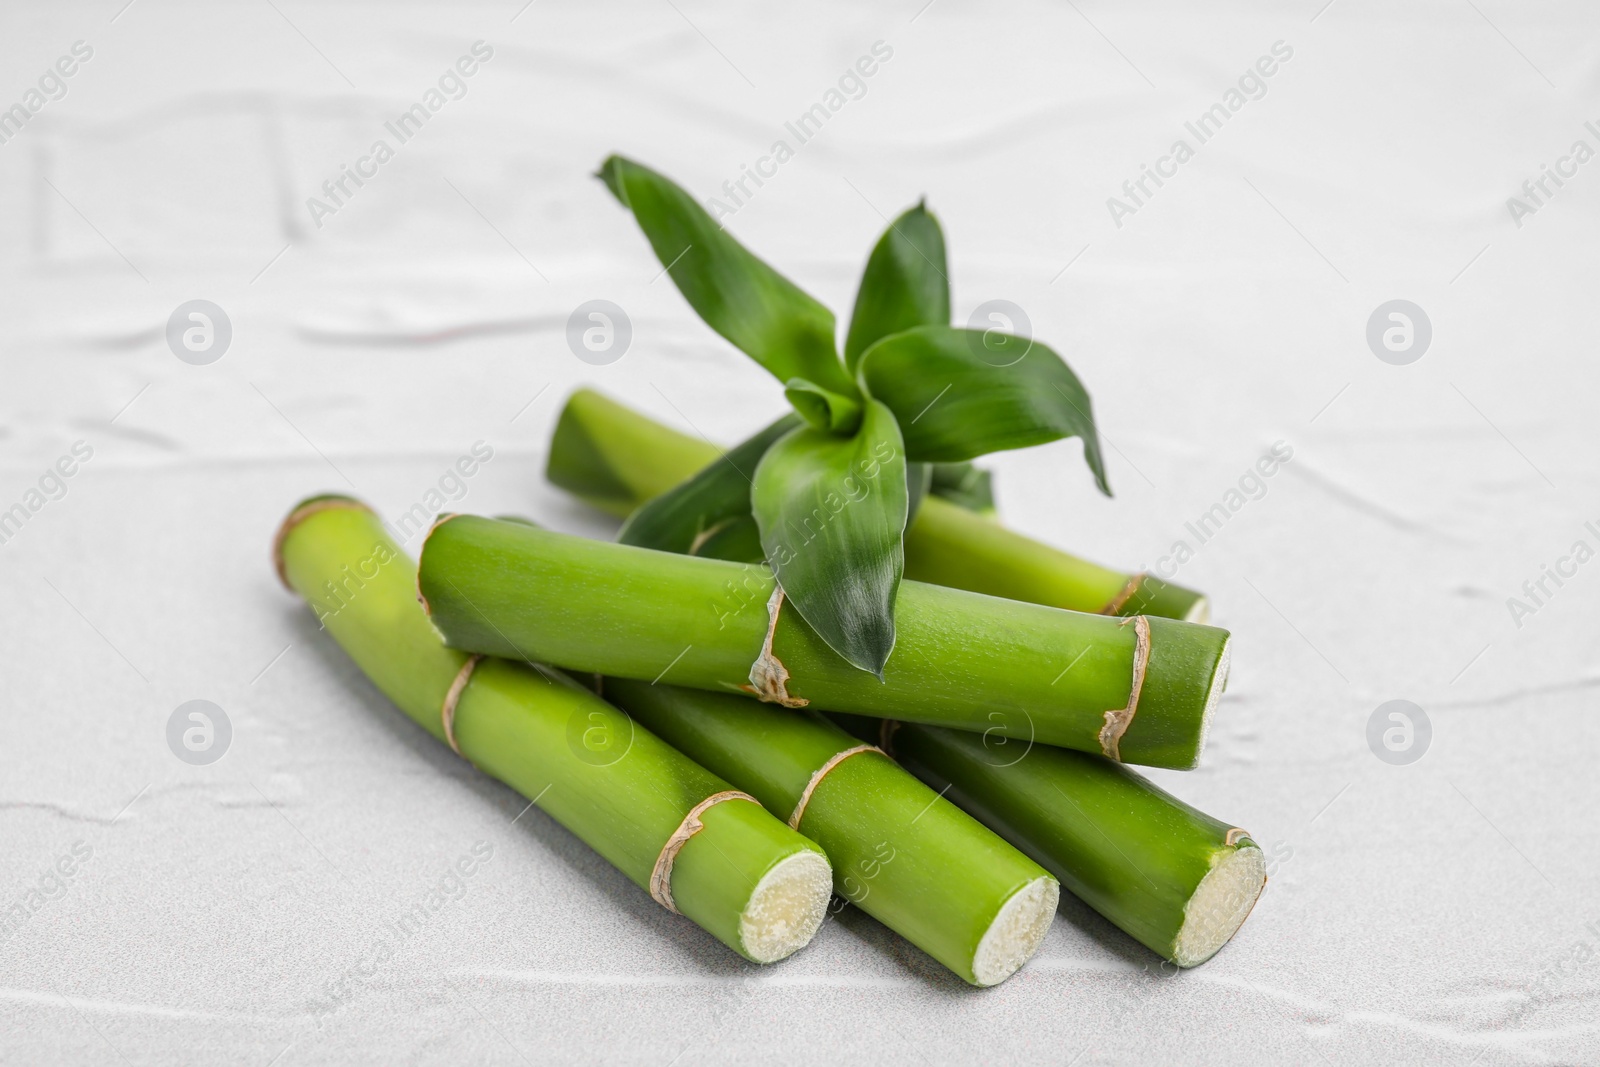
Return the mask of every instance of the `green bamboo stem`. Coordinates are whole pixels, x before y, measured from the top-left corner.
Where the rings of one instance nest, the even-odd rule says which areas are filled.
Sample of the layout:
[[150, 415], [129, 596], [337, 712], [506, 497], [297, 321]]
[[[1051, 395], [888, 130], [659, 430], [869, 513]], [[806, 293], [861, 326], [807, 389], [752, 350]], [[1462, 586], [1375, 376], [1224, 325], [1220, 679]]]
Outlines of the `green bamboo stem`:
[[641, 887], [651, 889], [652, 874], [669, 873], [664, 884], [676, 909], [749, 960], [770, 963], [803, 947], [819, 927], [830, 895], [831, 871], [822, 850], [749, 800], [729, 799], [704, 809], [701, 829], [688, 839], [664, 873], [658, 866], [665, 846], [697, 804], [732, 787], [558, 672], [543, 673], [525, 664], [484, 657], [464, 676], [470, 656], [444, 646], [416, 602], [413, 568], [370, 509], [345, 497], [322, 497], [303, 502], [286, 518], [274, 547], [281, 577], [310, 604], [324, 626], [383, 693], [438, 740], [449, 742], [442, 709], [454, 689], [453, 737], [459, 753], [486, 773], [526, 795]]
[[1009, 529], [988, 518], [934, 496], [928, 496], [905, 538], [906, 578], [1061, 608], [1125, 617], [1141, 614], [1201, 623], [1209, 619], [1209, 602], [1203, 594], [1172, 584], [1146, 572], [1131, 574], [1114, 570], [1080, 559]]
[[1045, 870], [876, 750], [866, 751], [848, 733], [809, 710], [757, 705], [735, 696], [607, 677], [602, 687], [606, 697], [691, 758], [759, 799], [766, 808], [821, 845], [833, 863], [835, 890], [972, 984], [986, 986], [1006, 979], [1032, 955], [1053, 921], [1059, 885]]
[[[1091, 563], [1010, 530], [993, 521], [934, 496], [927, 497], [904, 536], [906, 578], [1061, 608], [1126, 617], [1142, 614], [1204, 623], [1210, 616], [1206, 596], [1145, 573], [1130, 574]], [[592, 390], [580, 389], [568, 399], [553, 435], [547, 479], [593, 505], [621, 517], [720, 458], [721, 451], [704, 441], [684, 435]]]
[[568, 399], [553, 435], [546, 477], [560, 487], [578, 486], [582, 489], [568, 489], [591, 505], [624, 518], [641, 503], [665, 492], [721, 456], [720, 451], [708, 442], [679, 433], [593, 390], [580, 389]]
[[1099, 757], [1040, 745], [1029, 746], [936, 727], [894, 722], [881, 732], [879, 722], [848, 717], [851, 730], [876, 740], [887, 733], [890, 751], [901, 764], [1049, 870], [1071, 892], [1142, 944], [1181, 967], [1193, 967], [1214, 955], [1241, 927], [1264, 887], [1267, 875], [1262, 852], [1245, 832], [1190, 807], [1133, 772]]
[[1121, 619], [1066, 611], [917, 582], [901, 582], [896, 605], [897, 640], [881, 682], [838, 657], [782, 600], [766, 567], [663, 553], [471, 516], [445, 516], [432, 529], [422, 550], [417, 586], [432, 619], [450, 644], [467, 650], [553, 663], [565, 668], [727, 692], [747, 692], [775, 702], [811, 702], [815, 707], [956, 727], [1102, 753], [1126, 762], [1177, 768], [1194, 767], [1203, 745], [1207, 720], [1227, 674], [1227, 631], [1160, 618]]

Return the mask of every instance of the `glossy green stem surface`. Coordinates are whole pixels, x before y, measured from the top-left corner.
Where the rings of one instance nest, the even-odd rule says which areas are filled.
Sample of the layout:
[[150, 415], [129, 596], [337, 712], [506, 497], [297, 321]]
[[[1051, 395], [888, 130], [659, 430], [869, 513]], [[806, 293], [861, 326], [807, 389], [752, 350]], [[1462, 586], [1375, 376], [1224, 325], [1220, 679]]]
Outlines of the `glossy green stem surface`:
[[[1077, 752], [901, 722], [893, 727], [889, 741], [895, 760], [1033, 858], [1059, 878], [1063, 886], [1138, 941], [1170, 960], [1177, 959], [1176, 942], [1198, 885], [1223, 857], [1237, 849], [1256, 849], [1256, 845], [1240, 831], [1185, 804], [1128, 769], [1101, 758]], [[847, 722], [860, 735], [878, 737], [877, 722]], [[1260, 889], [1257, 884], [1245, 904], [1247, 911]], [[1187, 967], [1202, 960], [1182, 960]]]
[[[1126, 724], [1111, 747], [1122, 761], [1177, 768], [1194, 767], [1203, 744], [1206, 718], [1226, 673], [1227, 631], [1159, 618], [1129, 620], [1072, 612], [916, 582], [902, 582], [896, 603], [897, 639], [881, 682], [838, 657], [792, 610], [780, 610], [764, 672], [753, 672], [768, 636], [774, 579], [764, 566], [682, 556], [598, 541], [472, 516], [441, 519], [424, 543], [417, 584], [436, 626], [455, 647], [586, 671], [724, 692], [753, 692], [765, 677], [787, 678], [787, 688], [762, 685], [766, 697], [808, 701], [818, 708], [923, 722], [1101, 752], [1114, 717]], [[1133, 715], [1128, 717], [1141, 631], [1149, 634], [1147, 662]]]
[[1151, 574], [1131, 575], [1085, 561], [1015, 532], [990, 519], [935, 496], [929, 496], [905, 540], [906, 578], [1057, 607], [1126, 617], [1141, 614], [1199, 622], [1206, 621], [1207, 601], [1201, 594], [1165, 582]]
[[[1094, 564], [1007, 529], [987, 518], [932, 495], [925, 500], [904, 535], [905, 578], [1077, 611], [1128, 616], [1143, 614], [1204, 623], [1208, 616], [1208, 600], [1201, 594], [1147, 574], [1135, 575]], [[720, 450], [704, 441], [684, 435], [592, 390], [580, 389], [570, 397], [553, 434], [547, 479], [597, 507], [622, 517], [721, 458]]]
[[679, 433], [593, 390], [581, 389], [568, 398], [553, 434], [546, 474], [548, 479], [594, 506], [623, 518], [644, 502], [662, 494], [720, 457], [720, 451], [708, 442]]
[[[878, 751], [866, 751], [836, 762], [813, 788], [797, 828], [824, 848], [833, 864], [835, 890], [971, 983], [979, 983], [972, 966], [981, 940], [1008, 899], [1048, 873]], [[607, 677], [602, 688], [607, 698], [699, 763], [753, 795], [776, 816], [790, 820], [813, 776], [837, 755], [860, 744], [844, 730], [809, 710], [756, 705], [740, 697]]]
[[[462, 755], [484, 772], [522, 793], [646, 890], [662, 847], [696, 803], [732, 787], [591, 693], [555, 672], [545, 674], [525, 664], [486, 658], [478, 663], [458, 700], [453, 730]], [[387, 697], [438, 740], [446, 740], [440, 710], [468, 655], [444, 645], [417, 602], [413, 568], [370, 509], [346, 498], [312, 498], [291, 513], [278, 549], [286, 582], [308, 602], [328, 632]], [[740, 921], [756, 883], [774, 866], [800, 851], [819, 849], [754, 803], [730, 799], [704, 811], [704, 829], [685, 843], [672, 868], [671, 891], [679, 911], [748, 959]]]

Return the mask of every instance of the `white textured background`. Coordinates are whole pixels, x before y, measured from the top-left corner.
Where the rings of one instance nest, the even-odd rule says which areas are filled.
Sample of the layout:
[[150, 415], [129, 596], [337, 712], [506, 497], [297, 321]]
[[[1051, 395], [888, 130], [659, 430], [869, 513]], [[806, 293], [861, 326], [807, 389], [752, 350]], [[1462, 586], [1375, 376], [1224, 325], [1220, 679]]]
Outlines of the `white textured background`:
[[[7, 1063], [849, 1063], [1600, 1063], [1600, 924], [1595, 641], [1600, 563], [1586, 565], [1518, 629], [1505, 602], [1599, 520], [1594, 419], [1598, 160], [1518, 228], [1504, 202], [1600, 118], [1600, 14], [1591, 5], [1348, 0], [1206, 5], [1097, 2], [749, 5], [690, 0], [407, 5], [268, 1], [22, 4], [0, 8], [0, 103], [9, 104], [78, 39], [95, 55], [0, 153], [0, 509], [16, 502], [77, 439], [94, 458], [0, 550], [0, 909], [25, 899], [45, 868], [81, 841], [93, 858], [0, 945], [0, 1059]], [[1182, 976], [1070, 900], [1034, 962], [1006, 985], [975, 992], [861, 914], [847, 911], [792, 961], [759, 971], [658, 906], [540, 813], [474, 773], [387, 707], [271, 576], [267, 540], [287, 506], [314, 489], [355, 491], [393, 518], [477, 440], [495, 450], [456, 508], [527, 513], [561, 528], [605, 535], [608, 527], [541, 482], [545, 441], [564, 394], [590, 382], [676, 425], [732, 441], [776, 416], [778, 387], [695, 320], [592, 171], [610, 150], [635, 155], [709, 197], [880, 39], [894, 58], [728, 225], [736, 235], [842, 314], [882, 221], [925, 194], [947, 228], [958, 319], [994, 296], [1017, 301], [1093, 392], [1117, 498], [1095, 494], [1074, 441], [994, 458], [1003, 512], [1020, 529], [1113, 564], [1150, 565], [1277, 440], [1295, 456], [1181, 571], [1235, 633], [1235, 675], [1200, 771], [1156, 776], [1195, 804], [1252, 830], [1277, 862], [1256, 914], [1216, 960]], [[317, 230], [303, 203], [480, 38], [495, 57], [355, 198]], [[1294, 58], [1121, 229], [1106, 200], [1280, 39]], [[494, 858], [319, 1029], [311, 1007], [475, 841], [492, 842]], [[566, 350], [566, 315], [595, 296], [626, 307], [636, 336], [620, 363], [590, 368]], [[1396, 296], [1426, 308], [1435, 339], [1420, 363], [1386, 366], [1363, 340], [1368, 314]], [[235, 337], [217, 364], [182, 364], [161, 335], [170, 311], [198, 296], [225, 308]], [[167, 750], [167, 717], [194, 697], [225, 707], [235, 735], [221, 762], [192, 768]], [[1423, 760], [1389, 767], [1368, 751], [1367, 718], [1393, 697], [1425, 707], [1435, 734]]]

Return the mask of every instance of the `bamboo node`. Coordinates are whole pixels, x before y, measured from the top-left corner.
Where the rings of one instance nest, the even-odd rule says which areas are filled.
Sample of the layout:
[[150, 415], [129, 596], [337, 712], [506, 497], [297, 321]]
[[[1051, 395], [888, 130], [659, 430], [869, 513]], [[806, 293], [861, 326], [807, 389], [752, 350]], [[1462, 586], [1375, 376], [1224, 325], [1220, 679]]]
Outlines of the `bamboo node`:
[[785, 666], [773, 653], [773, 641], [784, 596], [781, 586], [776, 585], [767, 605], [769, 625], [761, 651], [751, 667], [749, 675], [751, 684], [739, 687], [742, 691], [752, 694], [762, 701], [792, 708], [806, 707], [810, 700], [789, 696], [786, 686], [790, 676]]
[[1099, 614], [1108, 615], [1117, 615], [1126, 604], [1136, 595], [1148, 576], [1148, 572], [1139, 572], [1130, 576], [1122, 588], [1102, 610]]
[[1135, 716], [1148, 665], [1151, 641], [1149, 620], [1146, 616], [1140, 615], [1126, 621], [1135, 625], [1136, 639], [1130, 695], [1126, 707], [1104, 712], [1105, 723], [1098, 735], [1103, 754], [1108, 758], [1120, 762], [1120, 741]]
[[738, 517], [726, 519], [698, 532], [694, 537], [686, 553], [691, 556], [696, 556], [705, 543], [738, 520]]
[[788, 825], [793, 829], [798, 830], [806, 808], [815, 790], [826, 776], [839, 764], [851, 756], [865, 752], [876, 752], [881, 755], [886, 755], [882, 749], [870, 744], [861, 744], [842, 751], [829, 758], [825, 763], [812, 774], [798, 801], [794, 810], [788, 820]]
[[425, 614], [432, 618], [432, 607], [422, 590], [422, 569], [420, 565], [422, 558], [426, 553], [428, 543], [434, 534], [443, 524], [452, 519], [459, 517], [459, 513], [445, 512], [437, 514], [423, 539], [418, 556], [419, 565], [416, 570], [415, 584], [417, 601], [421, 604]]
[[652, 870], [649, 882], [649, 894], [665, 908], [675, 914], [681, 914], [676, 906], [672, 895], [670, 882], [673, 865], [679, 852], [688, 841], [705, 826], [699, 817], [709, 808], [726, 800], [743, 800], [760, 805], [754, 797], [737, 790], [726, 790], [712, 795], [699, 802], [686, 814], [678, 827], [664, 844]]
[[484, 657], [480, 654], [474, 654], [465, 661], [452, 682], [441, 707], [441, 721], [446, 740], [450, 748], [459, 756], [465, 757], [457, 743], [454, 730], [454, 723], [458, 702], [477, 665]]

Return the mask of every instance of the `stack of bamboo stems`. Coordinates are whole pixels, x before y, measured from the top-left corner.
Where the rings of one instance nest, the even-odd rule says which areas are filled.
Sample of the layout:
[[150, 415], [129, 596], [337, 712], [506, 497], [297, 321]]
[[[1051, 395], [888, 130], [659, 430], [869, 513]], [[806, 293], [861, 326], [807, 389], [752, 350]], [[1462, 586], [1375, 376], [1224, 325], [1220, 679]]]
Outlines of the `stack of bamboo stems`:
[[[375, 514], [355, 499], [317, 496], [295, 507], [274, 540], [278, 571], [371, 679], [405, 713], [480, 769], [525, 794], [658, 900], [756, 963], [774, 962], [804, 946], [822, 923], [831, 891], [886, 924], [970, 983], [989, 986], [1009, 976], [1035, 952], [1053, 918], [1061, 885], [1166, 960], [1187, 968], [1210, 958], [1242, 924], [1266, 880], [1261, 852], [1243, 831], [1191, 808], [1121, 765], [1193, 766], [1228, 666], [1226, 632], [1159, 616], [1091, 614], [910, 581], [899, 591], [900, 640], [881, 681], [839, 662], [794, 613], [768, 612], [777, 588], [766, 568], [592, 541], [513, 520], [444, 515], [430, 532], [415, 570]], [[751, 667], [764, 661], [785, 673], [785, 699], [758, 700]], [[631, 422], [635, 440], [671, 432], [607, 401], [610, 418]], [[594, 394], [578, 393], [563, 414], [563, 432], [598, 403]], [[1033, 590], [1053, 589], [1043, 568]]]
[[[570, 396], [551, 441], [549, 480], [625, 522], [615, 543], [557, 533], [520, 519], [440, 515], [413, 566], [369, 507], [345, 496], [312, 497], [293, 508], [273, 541], [276, 570], [382, 692], [440, 742], [532, 800], [657, 900], [755, 963], [775, 963], [808, 944], [836, 897], [861, 908], [974, 986], [1003, 982], [1035, 953], [1051, 927], [1062, 886], [1166, 961], [1187, 968], [1211, 958], [1241, 927], [1267, 880], [1262, 852], [1242, 829], [1191, 808], [1125, 766], [1196, 767], [1229, 667], [1229, 633], [1207, 624], [1209, 602], [1195, 590], [1088, 562], [1004, 528], [995, 517], [987, 475], [964, 461], [983, 452], [1079, 435], [1098, 486], [1108, 492], [1087, 395], [1061, 359], [1040, 344], [951, 328], [942, 231], [921, 204], [893, 223], [870, 257], [841, 361], [833, 352], [833, 315], [734, 242], [680, 189], [652, 171], [613, 156], [600, 176], [637, 219], [688, 301], [716, 330], [782, 379], [795, 411], [726, 453], [587, 389]], [[963, 395], [923, 422], [923, 368], [964, 381]]]

